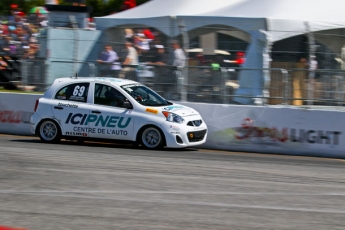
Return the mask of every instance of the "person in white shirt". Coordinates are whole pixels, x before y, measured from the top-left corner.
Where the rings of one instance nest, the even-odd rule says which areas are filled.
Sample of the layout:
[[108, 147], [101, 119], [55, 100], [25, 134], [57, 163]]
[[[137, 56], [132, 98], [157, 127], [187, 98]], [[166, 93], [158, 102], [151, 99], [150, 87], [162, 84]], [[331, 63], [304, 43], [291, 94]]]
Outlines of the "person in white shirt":
[[[122, 63], [124, 67], [120, 73], [119, 77], [121, 78], [125, 78], [127, 73], [128, 72], [132, 72], [134, 71], [134, 67], [132, 66], [127, 66], [130, 65], [138, 65], [138, 54], [136, 50], [133, 46], [132, 43], [127, 41], [125, 44], [127, 49], [128, 49], [128, 53], [123, 63]], [[135, 80], [137, 79], [132, 79]]]
[[119, 71], [121, 70], [121, 66], [119, 62], [115, 62], [119, 60], [119, 58], [117, 54], [112, 48], [110, 45], [106, 45], [105, 48], [105, 49], [102, 53], [100, 59], [97, 60], [98, 63], [101, 64], [100, 67], [100, 73], [102, 77], [118, 77]]
[[173, 65], [179, 67], [184, 67], [185, 65], [186, 57], [184, 52], [181, 48], [178, 42], [175, 41], [173, 44], [174, 50], [174, 58]]

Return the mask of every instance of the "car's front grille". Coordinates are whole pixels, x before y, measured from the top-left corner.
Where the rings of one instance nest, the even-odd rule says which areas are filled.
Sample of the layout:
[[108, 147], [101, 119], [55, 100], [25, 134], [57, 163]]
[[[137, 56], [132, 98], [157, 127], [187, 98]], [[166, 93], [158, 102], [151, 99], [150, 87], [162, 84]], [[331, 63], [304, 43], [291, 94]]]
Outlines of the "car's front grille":
[[203, 123], [202, 120], [193, 120], [195, 121], [190, 121], [186, 124], [189, 126], [198, 127]]
[[205, 130], [190, 132], [187, 133], [187, 135], [189, 142], [195, 142], [202, 141], [204, 138], [207, 131], [206, 128]]

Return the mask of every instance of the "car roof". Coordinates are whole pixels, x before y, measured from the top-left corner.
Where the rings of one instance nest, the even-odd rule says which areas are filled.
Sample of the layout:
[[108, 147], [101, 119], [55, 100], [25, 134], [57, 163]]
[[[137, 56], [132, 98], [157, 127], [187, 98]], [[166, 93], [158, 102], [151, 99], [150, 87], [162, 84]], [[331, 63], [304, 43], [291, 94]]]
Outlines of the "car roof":
[[51, 98], [56, 90], [61, 87], [67, 84], [70, 84], [82, 82], [88, 82], [107, 83], [116, 86], [121, 86], [131, 84], [141, 84], [137, 82], [127, 79], [116, 78], [106, 77], [87, 77], [69, 78], [65, 77], [67, 78], [59, 78], [55, 79], [52, 85], [48, 88], [43, 97], [47, 98]]
[[59, 83], [61, 84], [65, 83], [84, 82], [91, 82], [108, 83], [114, 85], [120, 86], [124, 85], [131, 84], [135, 83], [140, 84], [140, 83], [127, 79], [118, 78], [104, 77], [79, 77], [77, 78], [57, 78], [52, 85]]

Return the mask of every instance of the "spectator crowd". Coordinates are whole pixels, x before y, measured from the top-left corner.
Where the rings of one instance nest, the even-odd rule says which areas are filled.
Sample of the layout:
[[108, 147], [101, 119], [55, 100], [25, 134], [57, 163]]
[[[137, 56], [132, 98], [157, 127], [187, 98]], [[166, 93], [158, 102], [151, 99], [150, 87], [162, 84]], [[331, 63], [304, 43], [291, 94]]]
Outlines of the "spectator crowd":
[[[46, 16], [43, 14], [31, 14], [27, 15], [18, 9], [13, 9], [10, 15], [0, 16], [0, 70], [1, 68], [0, 77], [0, 82], [7, 82], [19, 79], [14, 79], [15, 73], [20, 73], [20, 64], [21, 60], [34, 59], [38, 57], [40, 47], [38, 40], [38, 36], [46, 25]], [[19, 78], [19, 74], [16, 74], [17, 78]]]
[[124, 78], [127, 72], [133, 71], [133, 65], [138, 65], [138, 63], [146, 63], [146, 64], [159, 66], [168, 65], [178, 67], [184, 67], [186, 59], [184, 51], [181, 48], [178, 41], [172, 41], [172, 49], [170, 51], [166, 44], [161, 41], [166, 40], [161, 33], [153, 28], [142, 28], [140, 29], [125, 29], [125, 34], [124, 38], [125, 50], [113, 50], [113, 48], [110, 44], [104, 45], [104, 51], [101, 53], [97, 62], [99, 65], [101, 76], [110, 76]]
[[11, 15], [7, 16], [0, 16], [0, 54], [3, 56], [8, 56], [17, 58], [21, 59], [32, 58], [36, 56], [38, 52], [39, 48], [37, 37], [44, 26], [45, 16], [43, 15], [31, 15], [27, 16], [14, 10]]

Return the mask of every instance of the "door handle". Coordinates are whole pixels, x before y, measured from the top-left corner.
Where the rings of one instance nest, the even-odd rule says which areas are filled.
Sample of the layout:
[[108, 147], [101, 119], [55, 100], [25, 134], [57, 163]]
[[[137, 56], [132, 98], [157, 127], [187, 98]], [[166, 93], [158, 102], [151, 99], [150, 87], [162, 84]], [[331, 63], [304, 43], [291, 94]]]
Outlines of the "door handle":
[[59, 106], [54, 106], [54, 109], [62, 110], [64, 108]]
[[97, 114], [101, 114], [101, 111], [97, 110], [94, 110], [90, 112]]

